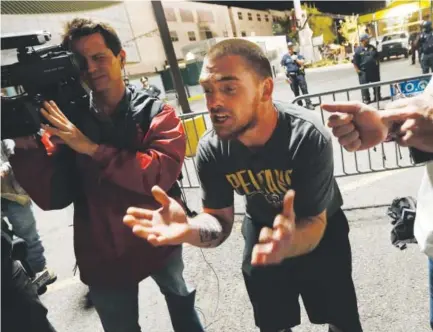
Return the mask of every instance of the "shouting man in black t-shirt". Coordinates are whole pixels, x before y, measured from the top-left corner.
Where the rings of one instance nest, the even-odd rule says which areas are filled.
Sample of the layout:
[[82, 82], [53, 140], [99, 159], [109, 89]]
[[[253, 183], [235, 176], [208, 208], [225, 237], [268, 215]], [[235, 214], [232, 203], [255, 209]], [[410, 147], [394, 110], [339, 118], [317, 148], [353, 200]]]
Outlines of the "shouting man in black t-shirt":
[[341, 209], [342, 198], [333, 175], [333, 152], [330, 135], [315, 115], [297, 106], [272, 101], [272, 94], [274, 86], [270, 63], [258, 45], [245, 40], [224, 40], [212, 47], [206, 57], [200, 79], [206, 95], [206, 100], [214, 128], [201, 139], [197, 157], [198, 172], [202, 187], [203, 212], [194, 218], [187, 218], [182, 207], [158, 187], [153, 187], [153, 194], [162, 207], [155, 211], [130, 207], [124, 219], [125, 223], [133, 228], [134, 233], [156, 246], [186, 243], [201, 247], [217, 247], [229, 236], [234, 222], [234, 192], [245, 196], [246, 212], [242, 230], [245, 240], [245, 249], [242, 269], [247, 290], [254, 309], [255, 322], [262, 332], [289, 331], [300, 322], [300, 309], [298, 299], [300, 294], [312, 324], [330, 324], [330, 331], [347, 332], [361, 332], [356, 296], [351, 275], [351, 251], [348, 235], [348, 222]]

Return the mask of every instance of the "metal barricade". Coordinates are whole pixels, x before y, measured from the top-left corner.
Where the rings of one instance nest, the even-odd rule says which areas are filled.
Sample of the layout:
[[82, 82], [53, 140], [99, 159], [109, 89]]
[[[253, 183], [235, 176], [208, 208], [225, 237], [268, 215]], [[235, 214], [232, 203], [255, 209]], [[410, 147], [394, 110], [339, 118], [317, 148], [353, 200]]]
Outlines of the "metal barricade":
[[[410, 155], [408, 148], [402, 148], [394, 142], [382, 143], [374, 148], [363, 151], [354, 152], [348, 152], [340, 145], [335, 137], [333, 137], [334, 155], [334, 173], [336, 177], [348, 176], [399, 169], [407, 168], [415, 166]], [[310, 99], [315, 108], [319, 107], [322, 123], [326, 125], [327, 120], [330, 114], [322, 109], [321, 105], [326, 102], [338, 102], [355, 100], [356, 101], [362, 100], [361, 91], [365, 89], [389, 87], [389, 91], [385, 92], [382, 88], [382, 99], [369, 105], [383, 111], [386, 101], [391, 101], [402, 97], [400, 86], [403, 83], [416, 81], [425, 82], [431, 79], [431, 74], [413, 77], [372, 83], [360, 85], [353, 87], [300, 96], [291, 101], [294, 103]]]
[[202, 136], [212, 125], [209, 115], [207, 111], [197, 112], [179, 115], [187, 138], [185, 159], [182, 170], [183, 177], [181, 183], [182, 188], [200, 188], [200, 181], [199, 181], [196, 163], [194, 158], [196, 154], [199, 140]]

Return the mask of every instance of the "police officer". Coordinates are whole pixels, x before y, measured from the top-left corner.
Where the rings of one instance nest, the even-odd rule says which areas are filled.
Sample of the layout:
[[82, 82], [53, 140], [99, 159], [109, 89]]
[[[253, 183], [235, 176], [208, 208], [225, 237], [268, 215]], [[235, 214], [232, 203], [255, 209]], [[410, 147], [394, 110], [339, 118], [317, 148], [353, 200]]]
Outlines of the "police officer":
[[[308, 89], [307, 84], [305, 79], [304, 62], [305, 60], [303, 56], [298, 54], [294, 51], [294, 46], [292, 42], [288, 42], [288, 53], [282, 57], [281, 64], [285, 69], [287, 80], [295, 96], [295, 97], [299, 96], [299, 89], [301, 89], [303, 95], [308, 95]], [[306, 108], [314, 110], [314, 106], [312, 104], [309, 98], [306, 101]], [[298, 105], [302, 106], [302, 101], [298, 101]]]
[[419, 40], [419, 48], [421, 55], [421, 59], [420, 61], [423, 74], [428, 74], [430, 70], [433, 72], [433, 44], [432, 21], [425, 21], [422, 25], [423, 32], [422, 33]]
[[143, 76], [140, 80], [142, 84], [142, 90], [146, 91], [146, 92], [152, 97], [158, 98], [161, 93], [161, 90], [154, 85], [150, 84], [148, 78], [148, 77]]
[[[352, 62], [358, 75], [360, 84], [363, 84], [380, 81], [379, 58], [379, 54], [377, 50], [374, 46], [369, 43], [369, 36], [366, 34], [362, 34], [360, 38], [361, 45], [356, 49]], [[368, 89], [363, 89], [362, 93], [363, 103], [371, 103], [370, 94]], [[376, 87], [374, 90], [374, 98], [373, 102], [381, 99], [380, 91], [380, 87]]]
[[409, 38], [408, 41], [409, 44], [411, 49], [411, 60], [412, 60], [411, 64], [414, 65], [415, 65], [416, 61], [416, 53], [419, 52], [418, 48], [419, 44], [418, 46], [419, 33], [418, 32], [414, 32], [412, 33], [411, 33]]

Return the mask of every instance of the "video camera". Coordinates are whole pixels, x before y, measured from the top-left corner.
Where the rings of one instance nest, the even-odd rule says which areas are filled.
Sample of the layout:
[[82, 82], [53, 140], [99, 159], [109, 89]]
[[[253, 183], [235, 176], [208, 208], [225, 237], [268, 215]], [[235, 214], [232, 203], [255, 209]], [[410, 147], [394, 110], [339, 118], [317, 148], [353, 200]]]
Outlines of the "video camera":
[[[1, 105], [1, 139], [29, 136], [38, 133], [42, 122], [47, 123], [40, 114], [41, 103], [46, 100], [54, 100], [65, 115], [73, 122], [76, 110], [89, 103], [89, 96], [85, 88], [81, 85], [79, 64], [73, 53], [64, 49], [61, 45], [49, 46], [36, 49], [32, 46], [42, 45], [51, 39], [51, 34], [45, 31], [39, 31], [31, 33], [1, 35], [1, 50], [17, 49], [18, 62], [8, 65], [1, 66], [1, 86], [2, 90]], [[5, 88], [17, 88], [23, 89], [23, 93], [13, 96], [4, 96]]]

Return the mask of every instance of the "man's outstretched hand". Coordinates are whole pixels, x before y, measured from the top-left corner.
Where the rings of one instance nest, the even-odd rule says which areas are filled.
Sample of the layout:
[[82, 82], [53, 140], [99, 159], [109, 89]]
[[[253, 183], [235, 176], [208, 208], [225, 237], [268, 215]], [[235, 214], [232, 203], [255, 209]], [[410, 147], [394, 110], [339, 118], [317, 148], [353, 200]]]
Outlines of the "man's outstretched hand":
[[129, 207], [123, 220], [125, 224], [132, 228], [134, 234], [146, 240], [155, 246], [170, 245], [177, 245], [187, 242], [190, 227], [187, 221], [187, 217], [183, 208], [178, 202], [168, 196], [164, 190], [157, 186], [152, 187], [152, 193], [156, 201], [161, 204], [161, 208], [154, 210], [145, 209], [134, 207]]
[[332, 128], [334, 136], [338, 138], [340, 144], [348, 151], [356, 151], [370, 148], [384, 141], [387, 136], [391, 131], [396, 141], [400, 145], [413, 147], [426, 152], [433, 152], [433, 94], [425, 92], [419, 96], [397, 100], [388, 104], [385, 110], [379, 111], [367, 105], [357, 102], [344, 102], [327, 104], [323, 104], [321, 108], [333, 113], [328, 120], [328, 126]]
[[275, 217], [272, 229], [268, 227], [264, 227], [261, 231], [259, 237], [259, 242], [254, 247], [252, 253], [252, 265], [263, 265], [278, 264], [283, 260], [288, 257], [291, 251], [291, 247], [296, 229], [294, 207], [294, 201], [295, 193], [293, 190], [289, 190], [284, 197], [282, 212]]

